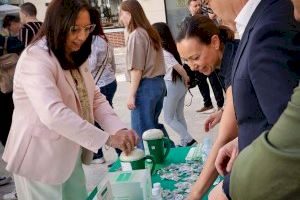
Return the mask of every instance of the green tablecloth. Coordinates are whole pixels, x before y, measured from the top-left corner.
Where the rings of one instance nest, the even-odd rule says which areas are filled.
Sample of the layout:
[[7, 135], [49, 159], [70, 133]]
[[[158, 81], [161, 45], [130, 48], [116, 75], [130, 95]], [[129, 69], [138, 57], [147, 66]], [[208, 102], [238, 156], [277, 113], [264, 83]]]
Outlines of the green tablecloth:
[[[155, 168], [157, 170], [162, 168], [168, 166], [173, 163], [175, 164], [179, 163], [183, 163], [185, 162], [185, 158], [190, 148], [191, 147], [181, 147], [177, 148], [171, 148], [170, 152], [165, 161], [163, 164], [157, 164]], [[151, 176], [152, 180], [152, 183], [159, 182], [161, 183], [162, 188], [167, 189], [173, 190], [174, 188], [175, 181], [167, 180], [161, 180], [159, 176], [160, 175], [155, 174]], [[114, 163], [114, 165], [108, 170], [111, 172], [113, 172], [119, 170], [121, 167], [120, 162], [119, 160]], [[205, 195], [202, 199], [203, 200], [207, 200], [209, 196]], [[210, 189], [211, 189], [214, 187], [212, 186]]]

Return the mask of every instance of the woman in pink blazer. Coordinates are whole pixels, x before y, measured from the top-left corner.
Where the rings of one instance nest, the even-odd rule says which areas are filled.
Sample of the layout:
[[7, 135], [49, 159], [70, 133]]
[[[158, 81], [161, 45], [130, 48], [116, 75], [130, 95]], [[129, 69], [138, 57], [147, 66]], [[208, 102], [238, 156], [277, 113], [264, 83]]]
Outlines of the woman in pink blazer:
[[[13, 173], [19, 200], [28, 199], [32, 200], [55, 199], [81, 200], [87, 197], [84, 174], [82, 168], [82, 162], [87, 163], [92, 159], [93, 153], [104, 145], [112, 146], [128, 153], [133, 149], [137, 142], [137, 136], [132, 130], [127, 130], [125, 126], [120, 120], [95, 84], [93, 78], [88, 69], [87, 59], [91, 50], [91, 33], [96, 26], [90, 23], [89, 6], [84, 0], [53, 0], [50, 4], [47, 11], [43, 26], [35, 39], [29, 47], [25, 49], [20, 58], [16, 68], [14, 80], [14, 92], [13, 97], [15, 108], [10, 132], [3, 156], [4, 161], [7, 162], [7, 170]], [[93, 125], [94, 120], [100, 124], [104, 132]]]

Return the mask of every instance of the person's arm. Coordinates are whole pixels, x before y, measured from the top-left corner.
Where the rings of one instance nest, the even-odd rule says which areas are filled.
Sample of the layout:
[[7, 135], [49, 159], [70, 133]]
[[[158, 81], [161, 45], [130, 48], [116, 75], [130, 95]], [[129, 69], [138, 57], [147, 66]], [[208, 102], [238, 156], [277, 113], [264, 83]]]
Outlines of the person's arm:
[[131, 110], [135, 109], [135, 98], [138, 87], [142, 78], [143, 70], [144, 70], [147, 63], [146, 64], [147, 51], [149, 47], [150, 44], [147, 37], [143, 32], [142, 30], [138, 29], [137, 29], [129, 35], [127, 45], [127, 60], [126, 58], [127, 70], [129, 71], [130, 75], [130, 90], [127, 102], [127, 107]]
[[210, 115], [206, 120], [204, 124], [204, 128], [205, 132], [206, 132], [210, 131], [214, 126], [215, 128], [215, 125], [219, 123], [221, 120], [223, 112], [223, 108], [219, 109], [221, 110], [218, 110]]
[[169, 52], [165, 50], [163, 50], [163, 52], [165, 63], [166, 71], [169, 71], [169, 69], [176, 70], [183, 79], [185, 85], [188, 86], [190, 79], [189, 81], [189, 77], [186, 72], [182, 65], [181, 66], [175, 58], [174, 55]]
[[224, 176], [231, 172], [232, 167], [234, 162], [237, 157], [239, 152], [238, 147], [238, 137], [235, 138], [235, 139], [229, 142], [221, 148], [220, 149], [217, 156], [215, 163], [216, 168], [219, 174], [223, 176]]
[[206, 162], [202, 171], [197, 181], [193, 186], [190, 194], [188, 198], [190, 200], [199, 200], [207, 191], [218, 175], [215, 165], [215, 161], [218, 154], [219, 149], [227, 143], [237, 137], [237, 123], [233, 103], [231, 85], [226, 92], [226, 103], [224, 107], [224, 111], [222, 116], [218, 133], [219, 133]]
[[174, 69], [180, 74], [183, 79], [186, 86], [188, 86], [189, 82], [189, 77], [184, 69], [182, 65], [178, 64], [177, 64], [173, 66], [173, 70]]
[[[104, 63], [105, 60], [108, 55], [107, 47], [108, 43], [102, 38], [99, 36], [93, 36], [93, 38], [91, 48], [91, 53], [88, 59], [89, 63], [89, 68], [94, 78], [95, 78], [100, 68], [105, 68], [105, 64], [107, 63]], [[96, 79], [95, 81], [97, 81]]]
[[140, 83], [140, 81], [142, 77], [142, 71], [137, 69], [132, 69], [130, 72], [131, 77], [130, 90], [129, 96], [128, 98], [127, 105], [128, 109], [132, 110], [135, 109], [135, 98], [138, 87]]

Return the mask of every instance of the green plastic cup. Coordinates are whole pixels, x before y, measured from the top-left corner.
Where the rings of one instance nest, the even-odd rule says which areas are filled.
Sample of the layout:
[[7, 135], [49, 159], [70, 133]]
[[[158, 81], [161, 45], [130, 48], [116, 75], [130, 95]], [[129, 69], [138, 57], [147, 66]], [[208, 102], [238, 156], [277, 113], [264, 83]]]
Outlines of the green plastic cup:
[[150, 155], [145, 155], [144, 151], [140, 149], [136, 148], [130, 153], [130, 154], [126, 156], [124, 152], [121, 153], [120, 157], [119, 157], [122, 169], [122, 171], [130, 171], [140, 169], [145, 169], [145, 162], [149, 163], [148, 162], [148, 160], [151, 160], [152, 164], [151, 170], [151, 174], [153, 174], [155, 167], [156, 163], [154, 158]]
[[171, 142], [169, 138], [165, 137], [164, 138], [163, 132], [159, 129], [150, 129], [144, 132], [142, 137], [143, 139], [143, 143], [146, 155], [150, 155], [153, 156], [157, 164], [158, 163], [163, 163], [169, 153], [171, 145]]

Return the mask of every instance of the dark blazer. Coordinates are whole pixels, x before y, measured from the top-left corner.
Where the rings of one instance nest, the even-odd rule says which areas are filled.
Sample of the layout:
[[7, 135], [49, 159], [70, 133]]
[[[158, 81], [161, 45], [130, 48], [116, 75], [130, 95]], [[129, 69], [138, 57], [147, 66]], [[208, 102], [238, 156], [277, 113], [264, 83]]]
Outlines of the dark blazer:
[[[233, 99], [238, 125], [239, 149], [242, 150], [247, 146], [264, 131], [270, 129], [278, 119], [280, 115], [286, 107], [293, 90], [298, 84], [300, 73], [300, 40], [299, 36], [300, 26], [295, 20], [293, 14], [293, 7], [290, 1], [284, 0], [262, 0], [254, 12], [241, 39], [233, 65], [232, 78]], [[228, 194], [228, 179], [225, 178], [223, 190]]]
[[219, 72], [217, 74], [219, 78], [220, 83], [225, 92], [227, 89], [231, 84], [231, 77], [233, 64], [237, 49], [239, 44], [239, 40], [233, 40], [235, 41], [226, 42], [225, 45], [223, 55]]
[[240, 150], [247, 146], [264, 131], [272, 127], [286, 107], [294, 88], [298, 85], [300, 73], [300, 24], [294, 20], [292, 3], [290, 1], [282, 0], [262, 0], [253, 14], [242, 37], [239, 48], [238, 48], [233, 66], [232, 77], [233, 98], [238, 125], [239, 147]]

